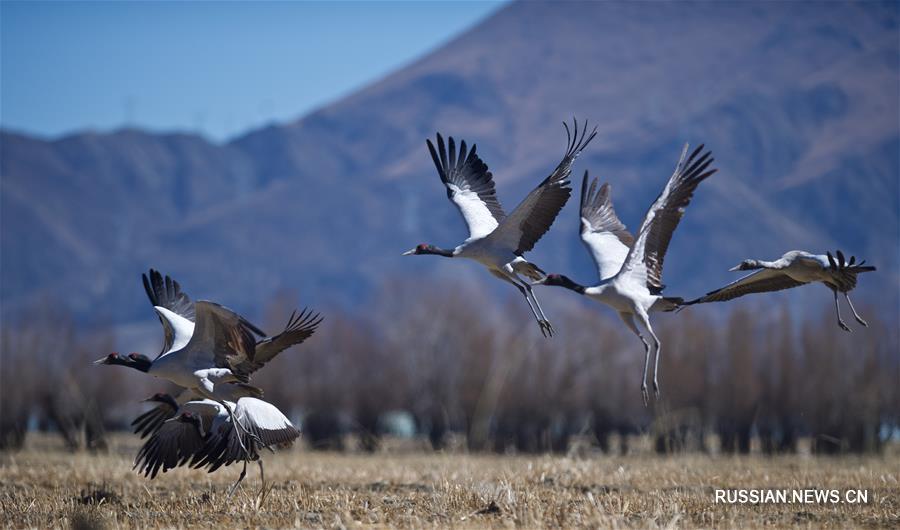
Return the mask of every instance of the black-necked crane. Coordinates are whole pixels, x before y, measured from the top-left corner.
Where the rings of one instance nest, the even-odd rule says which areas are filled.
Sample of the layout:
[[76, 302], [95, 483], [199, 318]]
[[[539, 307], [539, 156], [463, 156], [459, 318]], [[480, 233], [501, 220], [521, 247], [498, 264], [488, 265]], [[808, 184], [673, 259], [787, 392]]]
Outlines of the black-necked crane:
[[133, 465], [141, 473], [152, 479], [159, 473], [187, 464], [193, 468], [207, 468], [209, 473], [238, 461], [243, 461], [243, 468], [238, 479], [229, 490], [229, 495], [234, 492], [246, 475], [247, 462], [256, 460], [259, 466], [262, 484], [260, 495], [260, 503], [265, 493], [265, 477], [260, 451], [265, 448], [289, 445], [301, 434], [277, 407], [260, 399], [249, 397], [241, 397], [234, 402], [228, 401], [224, 403], [198, 397], [180, 404], [168, 394], [158, 394], [149, 399], [162, 403], [150, 412], [158, 412], [157, 418], [164, 416], [152, 430], [152, 436], [140, 449]]
[[572, 132], [564, 122], [567, 135], [567, 151], [554, 171], [529, 194], [510, 214], [506, 215], [497, 198], [492, 175], [487, 166], [476, 153], [476, 144], [468, 151], [465, 140], [461, 141], [458, 154], [453, 136], [448, 138], [448, 150], [441, 135], [437, 133], [437, 149], [429, 138], [427, 145], [440, 177], [446, 188], [448, 197], [459, 210], [468, 226], [469, 236], [464, 242], [453, 249], [443, 249], [427, 244], [421, 244], [402, 255], [436, 255], [451, 258], [464, 258], [476, 261], [486, 267], [492, 275], [515, 286], [525, 298], [544, 336], [553, 335], [553, 327], [543, 312], [530, 284], [519, 276], [534, 280], [543, 279], [546, 273], [523, 257], [548, 230], [571, 194], [571, 182], [569, 178], [574, 161], [596, 134], [596, 128], [588, 136], [586, 123], [580, 132], [576, 120]]
[[[596, 264], [600, 282], [592, 286], [583, 286], [561, 274], [551, 274], [535, 283], [564, 287], [612, 307], [632, 332], [639, 337], [644, 346], [645, 354], [641, 391], [645, 406], [649, 399], [647, 385], [651, 348], [655, 355], [653, 385], [655, 395], [659, 397], [658, 368], [661, 343], [651, 327], [649, 313], [655, 311], [674, 311], [684, 301], [680, 298], [663, 296], [662, 270], [664, 258], [672, 236], [698, 185], [717, 171], [709, 168], [713, 160], [709, 151], [701, 155], [703, 144], [688, 156], [688, 146], [685, 145], [675, 170], [661, 193], [648, 211], [635, 238], [627, 230], [614, 211], [608, 182], [597, 188], [598, 179], [594, 179], [588, 189], [588, 172], [583, 175], [580, 215], [580, 236]], [[644, 329], [652, 341], [652, 346], [644, 336], [640, 328]]]
[[[192, 302], [177, 282], [152, 269], [148, 275], [143, 276], [145, 290], [157, 313], [164, 330], [164, 343], [161, 351], [153, 361], [145, 355], [133, 353], [123, 357], [114, 352], [98, 360], [96, 364], [123, 365], [169, 381], [211, 399], [217, 399], [217, 384], [237, 383], [239, 388], [246, 388], [249, 396], [253, 394], [248, 384], [249, 376], [286, 348], [302, 343], [314, 333], [322, 318], [308, 310], [292, 314], [284, 330], [277, 335], [256, 340], [256, 336], [264, 336], [263, 332], [236, 313], [218, 304], [207, 301]], [[222, 399], [235, 398], [234, 388], [223, 389]]]
[[168, 380], [201, 396], [223, 404], [237, 400], [242, 397], [259, 397], [262, 392], [248, 384], [250, 375], [286, 348], [303, 342], [314, 333], [323, 318], [307, 310], [292, 314], [285, 329], [277, 335], [257, 340], [255, 335], [264, 335], [260, 330], [239, 315], [220, 305], [206, 301], [193, 302], [181, 289], [177, 282], [152, 269], [148, 275], [143, 276], [145, 290], [158, 315], [165, 332], [164, 345], [159, 355], [153, 360], [142, 354], [134, 353], [124, 356], [113, 353], [95, 362], [99, 364], [122, 365]]
[[701, 303], [728, 301], [748, 294], [777, 291], [797, 287], [808, 283], [821, 282], [833, 292], [836, 312], [839, 327], [848, 332], [852, 331], [841, 318], [838, 297], [839, 292], [843, 294], [856, 320], [863, 326], [869, 326], [855, 310], [848, 293], [856, 287], [858, 273], [876, 271], [875, 266], [864, 266], [865, 260], [856, 263], [856, 258], [852, 255], [848, 262], [840, 250], [836, 251], [836, 259], [829, 251], [824, 255], [815, 255], [808, 252], [795, 250], [786, 253], [779, 259], [771, 261], [748, 259], [729, 270], [734, 271], [756, 270], [754, 272], [697, 299], [684, 303], [690, 305]]

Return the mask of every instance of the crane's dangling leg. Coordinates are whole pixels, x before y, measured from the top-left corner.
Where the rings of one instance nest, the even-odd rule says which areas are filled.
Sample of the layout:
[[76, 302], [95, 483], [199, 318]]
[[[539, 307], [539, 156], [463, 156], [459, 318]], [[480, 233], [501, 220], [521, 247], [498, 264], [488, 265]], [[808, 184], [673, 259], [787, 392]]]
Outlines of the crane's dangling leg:
[[[652, 328], [650, 323], [648, 314], [644, 311], [639, 311], [636, 313], [641, 324], [647, 331], [651, 337], [654, 353], [654, 363], [653, 386], [655, 396], [658, 400], [660, 393], [658, 378], [658, 366], [661, 347], [661, 343]], [[645, 359], [645, 380], [647, 376], [648, 364]]]
[[243, 467], [238, 479], [229, 489], [228, 494], [229, 498], [234, 494], [235, 490], [245, 477], [246, 475], [247, 460], [245, 459], [243, 463]]
[[650, 351], [650, 346], [641, 333], [634, 321], [632, 314], [619, 312], [619, 316], [629, 329], [631, 329], [634, 333], [641, 341], [645, 350], [645, 360], [644, 369], [641, 386], [641, 391], [644, 405], [647, 406], [649, 401], [649, 395], [646, 382], [649, 363]]
[[232, 410], [224, 400], [217, 400], [226, 410], [228, 413], [230, 422], [235, 430], [235, 433], [238, 439], [238, 443], [245, 455], [245, 461], [251, 458], [251, 453], [244, 442], [242, 434], [246, 434], [249, 440], [253, 440], [259, 443], [260, 441], [259, 437], [249, 431], [241, 424], [237, 420]]
[[851, 301], [847, 292], [843, 293], [850, 308], [857, 322], [864, 326], [864, 327], [868, 327], [867, 322], [860, 317], [856, 311]]
[[[217, 402], [227, 411], [230, 421], [238, 436], [238, 441], [241, 448], [244, 452], [246, 458], [250, 458], [250, 453], [244, 443], [240, 434], [242, 430], [246, 431], [236, 420], [235, 416], [231, 408], [226, 401], [220, 398], [215, 395], [215, 385], [212, 379], [207, 375], [202, 378], [199, 385], [196, 389], [204, 396]], [[252, 433], [246, 432], [250, 438], [257, 438]]]
[[532, 301], [533, 301], [539, 315], [539, 324], [542, 329], [546, 329], [548, 334], [552, 337], [554, 330], [551, 323], [546, 317], [534, 293], [531, 285], [524, 281], [522, 284], [526, 290]]
[[502, 272], [493, 269], [489, 269], [489, 272], [496, 277], [516, 287], [525, 298], [532, 312], [535, 319], [538, 323], [541, 329], [542, 334], [547, 337], [544, 326], [533, 305], [529, 297], [526, 289], [516, 281], [506, 275]]
[[[249, 458], [249, 451], [244, 444], [241, 434], [241, 425], [237, 422], [232, 410], [224, 400], [220, 400], [219, 403], [225, 408], [228, 413], [230, 422], [235, 430], [238, 440], [239, 445], [243, 451], [245, 455], [245, 465], [246, 463], [246, 459]], [[244, 474], [243, 471], [238, 483], [243, 479]]]
[[542, 333], [545, 337], [553, 335], [554, 331], [552, 325], [544, 313], [533, 291], [531, 284], [527, 281], [523, 280], [519, 275], [536, 281], [545, 278], [545, 273], [533, 264], [526, 261], [524, 259], [518, 258], [505, 266], [505, 270], [506, 274], [519, 283], [525, 288], [530, 299], [536, 309], [539, 316], [538, 322], [541, 328]]
[[834, 296], [835, 307], [837, 316], [838, 324], [840, 328], [847, 332], [853, 332], [845, 323], [842, 319], [840, 312], [838, 301], [838, 294], [836, 289], [832, 289]]
[[[548, 336], [548, 329], [547, 331], [545, 320], [540, 317], [528, 293], [527, 289], [522, 286], [517, 284], [521, 292], [525, 298], [532, 312], [535, 319], [539, 325], [541, 332], [544, 337]], [[549, 330], [550, 337], [552, 335], [552, 330]]]
[[654, 343], [654, 363], [653, 386], [654, 393], [656, 399], [659, 399], [660, 393], [660, 388], [658, 380], [659, 364], [661, 345], [660, 341], [650, 326], [648, 320], [647, 327]]

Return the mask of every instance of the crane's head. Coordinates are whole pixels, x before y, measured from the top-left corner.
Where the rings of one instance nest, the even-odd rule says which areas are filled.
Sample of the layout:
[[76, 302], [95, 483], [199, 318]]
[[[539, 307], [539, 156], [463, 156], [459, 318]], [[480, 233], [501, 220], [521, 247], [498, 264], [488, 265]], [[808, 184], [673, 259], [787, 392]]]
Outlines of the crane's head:
[[453, 251], [438, 248], [433, 245], [423, 243], [402, 254], [403, 256], [414, 255], [427, 255], [425, 254], [440, 255], [446, 257], [453, 257]]
[[132, 353], [126, 356], [123, 356], [116, 352], [115, 352], [95, 361], [94, 364], [115, 365], [127, 366], [144, 372], [148, 371], [152, 362], [149, 358], [144, 355], [136, 353]]
[[147, 356], [136, 352], [133, 352], [128, 355], [128, 359], [133, 362], [139, 363], [148, 362], [146, 363], [152, 362]]
[[151, 359], [145, 355], [138, 353], [133, 352], [128, 355], [129, 362], [129, 366], [136, 369], [144, 372], [148, 371], [152, 363]]
[[131, 362], [129, 358], [121, 356], [118, 352], [112, 352], [106, 356], [94, 361], [94, 364], [113, 365], [127, 365]]

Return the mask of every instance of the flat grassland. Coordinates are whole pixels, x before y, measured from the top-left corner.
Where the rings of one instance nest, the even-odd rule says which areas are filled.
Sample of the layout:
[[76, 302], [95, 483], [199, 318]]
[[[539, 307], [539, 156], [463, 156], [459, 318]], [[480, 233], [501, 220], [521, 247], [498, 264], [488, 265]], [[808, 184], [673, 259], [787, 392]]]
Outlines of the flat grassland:
[[[900, 527], [900, 455], [895, 449], [882, 456], [830, 458], [798, 455], [772, 458], [693, 455], [662, 457], [646, 454], [623, 457], [596, 455], [569, 457], [407, 453], [346, 454], [316, 453], [297, 448], [265, 457], [266, 480], [272, 487], [262, 506], [256, 506], [260, 483], [257, 465], [248, 468], [248, 477], [232, 498], [226, 496], [227, 488], [240, 472], [234, 465], [211, 474], [182, 467], [149, 481], [130, 470], [135, 440], [123, 438], [108, 454], [68, 453], [49, 444], [32, 444], [21, 452], [0, 454], [0, 520], [4, 527], [143, 528], [152, 527], [257, 528], [449, 527], [464, 528], [505, 527], [709, 527]], [[755, 488], [838, 489], [842, 498], [847, 490], [868, 490], [868, 503], [758, 504], [716, 504], [715, 488]]]

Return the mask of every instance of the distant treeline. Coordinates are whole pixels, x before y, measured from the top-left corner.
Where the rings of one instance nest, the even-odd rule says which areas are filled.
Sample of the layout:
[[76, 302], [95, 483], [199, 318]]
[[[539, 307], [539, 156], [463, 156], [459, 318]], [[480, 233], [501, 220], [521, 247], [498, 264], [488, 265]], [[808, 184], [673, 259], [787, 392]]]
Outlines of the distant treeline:
[[[638, 390], [644, 349], [608, 309], [574, 302], [551, 312], [558, 334], [544, 340], [517, 298], [501, 303], [488, 295], [447, 284], [414, 285], [388, 281], [374, 303], [352, 312], [324, 311], [326, 320], [314, 337], [300, 347], [284, 353], [254, 377], [268, 399], [302, 422], [305, 441], [313, 448], [343, 449], [346, 438], [354, 435], [365, 450], [375, 450], [397, 416], [412, 418], [416, 435], [441, 450], [454, 433], [463, 436], [470, 451], [567, 452], [574, 437], [587, 437], [604, 450], [627, 450], [627, 445], [609, 443], [638, 433], [652, 436], [657, 451], [706, 450], [747, 453], [754, 438], [764, 453], [796, 452], [800, 438], [810, 438], [814, 453], [875, 452], [900, 428], [900, 341], [896, 322], [885, 322], [872, 311], [866, 313], [870, 326], [848, 334], [838, 328], [828, 305], [806, 320], [796, 320], [785, 307], [748, 303], [718, 304], [656, 319], [655, 327], [662, 340], [661, 399], [645, 409]], [[60, 431], [70, 447], [105, 448], [105, 431], [126, 428], [139, 398], [172, 387], [125, 368], [90, 365], [90, 361], [112, 351], [112, 333], [78, 333], [70, 317], [48, 302], [3, 322], [2, 337], [0, 447], [19, 447], [29, 427]], [[274, 334], [297, 302], [287, 293], [271, 301], [260, 324]]]

